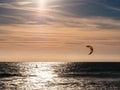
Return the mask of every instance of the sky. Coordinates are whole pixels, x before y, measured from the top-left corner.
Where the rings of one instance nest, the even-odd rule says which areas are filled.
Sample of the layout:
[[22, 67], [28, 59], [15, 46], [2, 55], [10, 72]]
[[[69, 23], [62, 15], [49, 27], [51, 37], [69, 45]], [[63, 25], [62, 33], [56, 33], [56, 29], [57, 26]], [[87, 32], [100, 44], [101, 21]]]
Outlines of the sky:
[[[120, 0], [0, 0], [0, 60], [3, 61], [15, 61], [19, 60], [20, 61], [31, 60], [35, 61], [36, 60], [43, 60], [44, 62], [44, 59], [51, 60], [64, 60], [68, 60], [89, 61], [120, 61], [120, 20]], [[85, 47], [87, 46], [85, 45], [92, 45], [94, 48], [94, 52], [92, 55], [88, 55], [89, 51], [89, 49]]]

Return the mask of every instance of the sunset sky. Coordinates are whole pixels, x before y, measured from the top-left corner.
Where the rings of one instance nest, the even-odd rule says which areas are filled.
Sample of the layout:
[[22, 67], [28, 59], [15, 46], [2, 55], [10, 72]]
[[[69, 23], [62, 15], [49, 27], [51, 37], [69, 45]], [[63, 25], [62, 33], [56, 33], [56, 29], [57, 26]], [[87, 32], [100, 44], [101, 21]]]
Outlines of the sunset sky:
[[[27, 60], [32, 60], [55, 59], [62, 60], [64, 59], [84, 61], [120, 61], [120, 0], [0, 0], [0, 59], [1, 61], [6, 60], [10, 61], [11, 60], [18, 60], [22, 61]], [[88, 55], [89, 51], [89, 49], [85, 47], [87, 46], [85, 45], [92, 45], [94, 48], [94, 52], [92, 55]]]

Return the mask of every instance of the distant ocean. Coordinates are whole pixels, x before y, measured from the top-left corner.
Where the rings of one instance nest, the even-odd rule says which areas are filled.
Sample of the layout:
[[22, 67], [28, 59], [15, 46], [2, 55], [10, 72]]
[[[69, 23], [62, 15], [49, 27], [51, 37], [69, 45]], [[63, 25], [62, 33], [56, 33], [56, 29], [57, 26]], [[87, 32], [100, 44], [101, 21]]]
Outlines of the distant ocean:
[[58, 62], [33, 62], [15, 63], [7, 63], [1, 62], [0, 65], [0, 90], [120, 90], [120, 63], [90, 63], [74, 62], [70, 63]]

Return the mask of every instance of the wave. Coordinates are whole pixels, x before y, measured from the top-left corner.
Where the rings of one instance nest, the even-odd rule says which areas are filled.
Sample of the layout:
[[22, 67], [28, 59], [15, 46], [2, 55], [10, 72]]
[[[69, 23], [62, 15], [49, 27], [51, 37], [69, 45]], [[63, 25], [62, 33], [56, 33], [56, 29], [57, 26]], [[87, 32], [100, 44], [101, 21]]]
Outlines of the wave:
[[0, 78], [10, 77], [19, 76], [23, 76], [20, 74], [15, 74], [5, 73], [1, 73], [0, 76]]
[[92, 77], [97, 78], [120, 78], [120, 73], [65, 73], [63, 74], [63, 73], [58, 75], [61, 77], [91, 77], [94, 78]]

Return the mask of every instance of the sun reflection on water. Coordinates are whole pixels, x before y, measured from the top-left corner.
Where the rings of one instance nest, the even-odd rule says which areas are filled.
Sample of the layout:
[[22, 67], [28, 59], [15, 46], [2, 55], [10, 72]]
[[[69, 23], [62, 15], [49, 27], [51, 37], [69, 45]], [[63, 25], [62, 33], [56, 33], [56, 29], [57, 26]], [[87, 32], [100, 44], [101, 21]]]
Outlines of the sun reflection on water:
[[[4, 72], [6, 76], [8, 72], [8, 76], [0, 77], [0, 90], [98, 90], [102, 88], [104, 88], [104, 90], [120, 90], [117, 88], [120, 88], [119, 81], [120, 83], [120, 78], [111, 78], [111, 79], [100, 77], [101, 78], [93, 77], [89, 76], [88, 73], [83, 77], [79, 75], [85, 74], [86, 70], [88, 70], [88, 66], [89, 67], [91, 71], [91, 68], [90, 63], [84, 63], [84, 66], [83, 63], [46, 63], [37, 63], [33, 62], [31, 63], [1, 63], [0, 66], [0, 71], [4, 71]], [[102, 68], [103, 70], [103, 64], [97, 64], [101, 66], [101, 70]], [[94, 76], [94, 74], [99, 71], [96, 71], [91, 73], [93, 73]], [[93, 62], [92, 65], [92, 67], [94, 70], [93, 66]], [[113, 73], [114, 74], [115, 74], [114, 70]], [[95, 65], [95, 70], [96, 68], [96, 66]], [[98, 69], [100, 69], [100, 66], [99, 68], [97, 68]], [[105, 63], [104, 65], [106, 65]], [[107, 72], [106, 74], [108, 74]], [[102, 75], [102, 72], [101, 73]]]
[[54, 69], [52, 67], [52, 63], [47, 64], [49, 63], [39, 63], [35, 64], [37, 63], [32, 64], [34, 63], [27, 65], [31, 68], [27, 70], [29, 71], [26, 71], [26, 73], [30, 73], [29, 74], [26, 79], [26, 80], [29, 84], [31, 88], [35, 89], [36, 88], [44, 88], [45, 86], [45, 89], [48, 84], [53, 82], [55, 77], [57, 77], [57, 74], [54, 73]]

